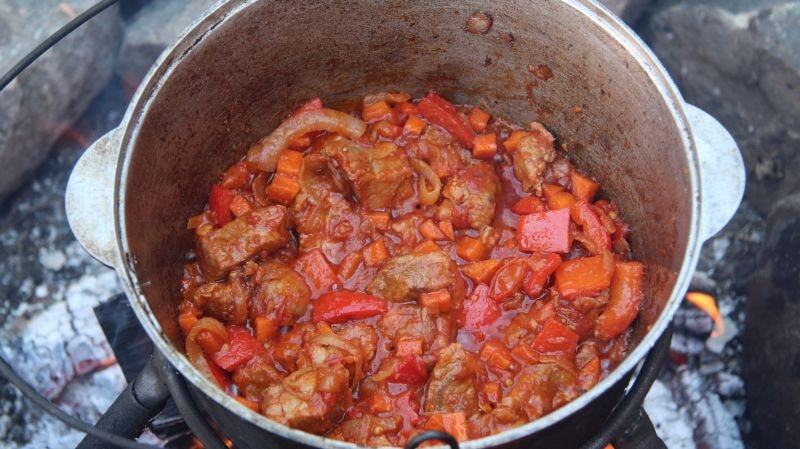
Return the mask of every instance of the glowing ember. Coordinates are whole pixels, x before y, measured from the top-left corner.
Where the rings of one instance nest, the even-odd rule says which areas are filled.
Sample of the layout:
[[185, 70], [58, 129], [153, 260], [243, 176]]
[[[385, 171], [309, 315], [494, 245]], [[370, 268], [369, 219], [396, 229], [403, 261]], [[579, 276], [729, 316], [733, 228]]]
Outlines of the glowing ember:
[[686, 299], [694, 305], [709, 315], [713, 320], [715, 324], [711, 337], [716, 337], [720, 336], [724, 333], [725, 327], [724, 322], [721, 316], [714, 297], [706, 293], [695, 291], [686, 293]]

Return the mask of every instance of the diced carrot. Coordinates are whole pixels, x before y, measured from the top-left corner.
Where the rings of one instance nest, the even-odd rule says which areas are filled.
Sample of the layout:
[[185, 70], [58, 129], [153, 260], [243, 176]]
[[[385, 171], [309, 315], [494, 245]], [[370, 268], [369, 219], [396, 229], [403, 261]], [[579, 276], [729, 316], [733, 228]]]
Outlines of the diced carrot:
[[545, 200], [549, 202], [550, 198], [557, 193], [561, 192], [565, 190], [561, 185], [555, 184], [542, 184], [542, 192]]
[[431, 292], [422, 293], [419, 297], [419, 305], [427, 309], [431, 312], [435, 314], [442, 312], [449, 312], [452, 306], [452, 296], [447, 288]]
[[546, 209], [543, 202], [539, 197], [532, 196], [522, 198], [515, 203], [512, 207], [512, 211], [517, 214], [522, 215], [530, 214], [536, 212], [544, 212]]
[[294, 150], [301, 150], [306, 148], [310, 146], [312, 141], [310, 136], [306, 134], [302, 134], [304, 135], [299, 135], [292, 138], [289, 144], [289, 147]]
[[362, 249], [362, 256], [366, 266], [371, 267], [382, 264], [388, 257], [388, 251], [383, 240], [381, 239], [371, 243]]
[[537, 334], [532, 343], [533, 349], [544, 354], [560, 353], [569, 355], [571, 358], [575, 353], [579, 336], [568, 327], [560, 322], [555, 318], [550, 318], [544, 325], [541, 331]]
[[429, 418], [424, 427], [431, 430], [443, 430], [451, 434], [459, 441], [464, 441], [468, 439], [466, 418], [464, 412], [456, 412], [452, 413], [435, 413]]
[[361, 263], [363, 259], [361, 253], [357, 252], [348, 254], [342, 261], [339, 266], [339, 272], [338, 272], [340, 279], [345, 280], [350, 279], [355, 273]]
[[484, 259], [487, 255], [487, 248], [479, 239], [466, 236], [459, 238], [456, 244], [456, 252], [459, 257], [469, 262], [475, 262]]
[[374, 125], [375, 131], [381, 136], [387, 138], [394, 138], [399, 137], [402, 133], [403, 128], [390, 122], [386, 120], [381, 120]]
[[500, 259], [489, 259], [487, 260], [474, 262], [466, 264], [461, 267], [461, 271], [470, 278], [477, 284], [487, 283], [492, 279], [504, 262]]
[[418, 245], [413, 249], [413, 252], [418, 253], [425, 253], [441, 249], [433, 241], [428, 239], [424, 241]]
[[483, 386], [483, 393], [486, 399], [492, 406], [496, 406], [501, 401], [502, 397], [502, 388], [499, 382], [485, 382]]
[[398, 111], [403, 114], [409, 115], [418, 115], [418, 110], [416, 106], [408, 101], [403, 102], [399, 103], [395, 106]]
[[422, 133], [422, 132], [426, 126], [425, 122], [417, 116], [410, 113], [404, 127], [405, 133], [418, 135]]
[[194, 313], [186, 311], [188, 312], [182, 312], [179, 316], [178, 321], [181, 328], [184, 334], [187, 335], [193, 326], [197, 323], [198, 319]]
[[420, 338], [402, 338], [397, 342], [396, 351], [396, 356], [417, 355], [422, 355], [424, 350], [424, 341]]
[[605, 251], [600, 255], [589, 257], [584, 257], [563, 262], [557, 269], [555, 273], [555, 285], [562, 296], [566, 299], [594, 294], [606, 289], [611, 285], [612, 278], [614, 271], [614, 261], [613, 256], [609, 251]]
[[260, 412], [260, 408], [258, 404], [243, 397], [239, 396], [234, 396], [235, 400], [246, 407], [255, 412]]
[[507, 152], [512, 153], [518, 148], [520, 140], [525, 137], [531, 134], [527, 131], [513, 131], [509, 137], [502, 143]]
[[644, 265], [638, 262], [616, 262], [610, 290], [609, 301], [605, 309], [597, 320], [596, 336], [601, 339], [608, 340], [620, 334], [627, 329], [637, 316], [643, 299], [642, 287], [644, 272]]
[[578, 201], [583, 201], [590, 202], [599, 189], [599, 185], [598, 183], [583, 175], [573, 169], [570, 174], [571, 182], [571, 191]]
[[481, 134], [475, 137], [472, 152], [473, 157], [480, 159], [489, 159], [493, 158], [497, 151], [496, 136], [494, 133], [488, 133], [486, 134]]
[[425, 238], [433, 240], [445, 240], [446, 236], [434, 222], [430, 219], [426, 219], [419, 227], [419, 231]]
[[468, 120], [474, 131], [479, 133], [485, 131], [483, 130], [487, 127], [490, 116], [488, 113], [476, 107], [472, 109], [468, 116]]
[[231, 204], [230, 209], [233, 214], [237, 218], [251, 211], [252, 207], [245, 197], [240, 195], [236, 195], [232, 200]]
[[277, 327], [273, 321], [269, 317], [263, 316], [259, 316], [254, 319], [254, 332], [256, 340], [263, 343], [270, 339], [274, 334], [277, 329]]
[[289, 150], [284, 150], [279, 156], [277, 164], [277, 172], [289, 175], [297, 175], [300, 173], [303, 159], [303, 154], [297, 151]]
[[267, 197], [274, 201], [286, 205], [290, 205], [293, 201], [300, 189], [299, 181], [293, 176], [282, 173], [276, 173], [270, 185], [267, 190]]
[[377, 230], [384, 231], [387, 229], [390, 221], [390, 214], [387, 212], [370, 212], [365, 214], [367, 218], [371, 221]]
[[501, 343], [495, 339], [491, 339], [484, 344], [479, 353], [480, 358], [488, 364], [491, 367], [501, 370], [514, 370], [514, 360], [510, 351]]
[[223, 346], [224, 342], [222, 338], [216, 334], [208, 330], [201, 330], [197, 335], [196, 340], [199, 345], [204, 352], [209, 355], [217, 353]]
[[454, 239], [454, 229], [451, 221], [444, 220], [446, 221], [443, 221], [439, 222], [439, 227], [440, 229], [444, 234], [448, 240], [453, 241]]
[[392, 111], [386, 101], [382, 100], [377, 102], [363, 105], [362, 112], [362, 120], [369, 122], [375, 122], [381, 120], [388, 120], [392, 115]]
[[548, 200], [548, 207], [552, 210], [556, 210], [560, 209], [569, 208], [576, 203], [574, 196], [570, 193], [566, 191], [562, 191], [554, 194]]

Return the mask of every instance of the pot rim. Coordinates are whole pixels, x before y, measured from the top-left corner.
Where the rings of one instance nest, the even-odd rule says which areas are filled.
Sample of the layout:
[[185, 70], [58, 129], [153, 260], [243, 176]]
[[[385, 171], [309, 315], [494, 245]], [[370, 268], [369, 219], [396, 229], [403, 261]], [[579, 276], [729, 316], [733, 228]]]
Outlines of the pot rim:
[[[114, 218], [117, 256], [115, 266], [131, 305], [143, 327], [158, 349], [181, 374], [208, 397], [255, 426], [284, 438], [315, 447], [354, 449], [362, 446], [297, 430], [270, 420], [244, 406], [215, 386], [192, 366], [188, 359], [169, 342], [145, 299], [135, 271], [127, 240], [125, 214], [126, 179], [142, 120], [164, 82], [182, 61], [203, 38], [228, 19], [261, 0], [220, 0], [186, 30], [156, 61], [136, 91], [121, 123], [122, 132], [119, 136], [119, 151], [114, 182]], [[459, 445], [465, 449], [475, 449], [498, 446], [541, 431], [561, 421], [589, 404], [631, 372], [650, 350], [672, 319], [683, 298], [698, 260], [700, 245], [700, 172], [695, 137], [685, 110], [685, 103], [675, 84], [651, 50], [633, 31], [611, 12], [594, 0], [558, 0], [580, 15], [590, 20], [634, 58], [642, 70], [660, 93], [671, 114], [682, 141], [689, 171], [691, 202], [691, 214], [684, 260], [669, 299], [659, 317], [647, 332], [643, 339], [607, 377], [574, 400], [546, 415], [524, 425], [482, 438], [466, 441]]]

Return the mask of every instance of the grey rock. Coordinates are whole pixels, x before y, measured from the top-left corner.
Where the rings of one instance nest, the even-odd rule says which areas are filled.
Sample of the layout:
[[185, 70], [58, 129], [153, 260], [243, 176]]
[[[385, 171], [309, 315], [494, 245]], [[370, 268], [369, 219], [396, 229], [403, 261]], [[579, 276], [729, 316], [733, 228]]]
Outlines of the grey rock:
[[800, 192], [778, 202], [768, 218], [764, 244], [758, 256], [758, 264], [761, 268], [752, 278], [748, 289], [750, 293], [746, 305], [746, 315], [744, 340], [746, 351], [744, 377], [747, 387], [747, 415], [752, 424], [752, 435], [758, 443], [758, 447], [798, 449], [800, 444], [796, 434], [796, 427], [800, 419], [800, 333], [797, 325], [800, 321], [800, 218]]
[[[115, 6], [86, 23], [46, 53], [0, 93], [0, 203], [23, 182], [42, 161], [59, 135], [79, 117], [112, 76], [114, 61], [121, 37], [121, 26]], [[4, 73], [41, 41], [69, 20], [74, 13], [79, 13], [94, 4], [96, 0], [38, 0], [34, 2], [23, 0], [0, 0], [0, 73]]]
[[148, 3], [132, 17], [126, 27], [116, 72], [130, 88], [135, 88], [164, 49], [173, 42], [184, 30], [201, 16], [205, 10], [218, 0], [161, 0]]
[[800, 177], [785, 175], [800, 172], [800, 158], [797, 151], [800, 141], [800, 47], [800, 0], [695, 0], [687, 1], [663, 0], [643, 27], [645, 37], [679, 85], [687, 101], [701, 107], [719, 119], [732, 133], [741, 147], [748, 170], [749, 180], [747, 194], [759, 212], [768, 213], [776, 199], [800, 188]]
[[647, 7], [655, 1], [653, 0], [601, 0], [602, 3], [613, 12], [629, 24], [634, 24], [641, 16]]

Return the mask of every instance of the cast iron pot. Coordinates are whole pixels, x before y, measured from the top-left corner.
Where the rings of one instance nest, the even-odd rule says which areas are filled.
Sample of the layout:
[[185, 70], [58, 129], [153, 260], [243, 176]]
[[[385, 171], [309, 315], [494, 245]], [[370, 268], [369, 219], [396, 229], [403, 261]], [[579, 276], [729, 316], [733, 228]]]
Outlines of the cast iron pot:
[[[233, 0], [221, 2], [192, 26], [155, 64], [137, 91], [120, 126], [97, 141], [81, 158], [70, 177], [66, 195], [67, 217], [76, 236], [93, 256], [116, 269], [135, 313], [160, 352], [188, 381], [199, 404], [240, 448], [269, 447], [353, 448], [352, 444], [331, 440], [279, 425], [237, 403], [198, 373], [184, 357], [176, 316], [182, 267], [192, 243], [184, 222], [203, 208], [209, 185], [253, 143], [276, 127], [290, 108], [315, 95], [334, 108], [355, 97], [372, 92], [401, 90], [419, 96], [432, 89], [455, 101], [475, 104], [522, 125], [536, 119], [547, 125], [568, 148], [571, 160], [597, 178], [620, 206], [625, 219], [632, 225], [631, 245], [636, 258], [647, 264], [646, 300], [634, 330], [635, 347], [615, 371], [583, 396], [538, 420], [512, 430], [462, 444], [462, 448], [516, 447], [573, 447], [596, 431], [622, 394], [628, 376], [667, 327], [686, 290], [702, 244], [728, 221], [740, 203], [744, 185], [743, 162], [733, 139], [717, 121], [685, 102], [658, 60], [629, 28], [593, 0], [411, 1], [306, 0], [293, 2]], [[483, 35], [465, 31], [465, 22], [477, 10], [492, 16], [493, 26]], [[531, 68], [546, 64], [553, 74], [547, 81], [534, 77]]]

